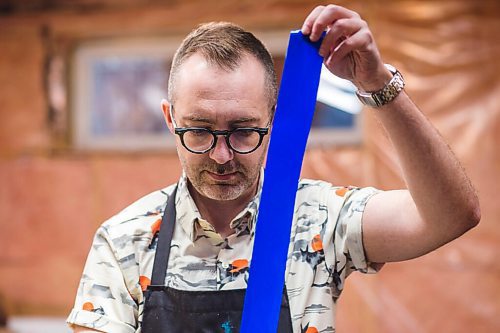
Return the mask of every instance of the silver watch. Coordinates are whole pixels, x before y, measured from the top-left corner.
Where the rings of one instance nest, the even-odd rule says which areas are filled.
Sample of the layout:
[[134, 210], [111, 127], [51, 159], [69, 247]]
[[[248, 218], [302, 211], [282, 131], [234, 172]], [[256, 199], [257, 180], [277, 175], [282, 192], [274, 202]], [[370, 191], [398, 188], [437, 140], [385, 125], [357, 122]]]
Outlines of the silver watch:
[[373, 107], [379, 107], [384, 105], [392, 101], [404, 88], [405, 83], [403, 78], [400, 72], [396, 68], [388, 64], [383, 65], [391, 72], [393, 76], [389, 82], [380, 90], [373, 92], [365, 92], [358, 90], [356, 91], [356, 95], [363, 104]]

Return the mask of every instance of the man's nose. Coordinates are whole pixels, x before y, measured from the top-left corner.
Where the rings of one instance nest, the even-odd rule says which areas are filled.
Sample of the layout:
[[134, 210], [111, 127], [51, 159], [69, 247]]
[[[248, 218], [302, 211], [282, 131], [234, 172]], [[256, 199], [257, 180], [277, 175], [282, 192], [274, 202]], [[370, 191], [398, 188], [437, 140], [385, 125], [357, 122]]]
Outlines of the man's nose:
[[224, 137], [218, 137], [218, 139], [216, 145], [209, 153], [209, 157], [219, 164], [224, 164], [233, 159], [234, 158], [234, 154], [233, 150], [229, 148], [226, 141]]

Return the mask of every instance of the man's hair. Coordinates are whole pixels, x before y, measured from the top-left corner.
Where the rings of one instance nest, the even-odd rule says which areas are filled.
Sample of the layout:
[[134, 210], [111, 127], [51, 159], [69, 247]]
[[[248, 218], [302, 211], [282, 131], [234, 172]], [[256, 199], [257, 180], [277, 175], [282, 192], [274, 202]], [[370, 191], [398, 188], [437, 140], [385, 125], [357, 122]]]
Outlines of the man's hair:
[[265, 81], [270, 107], [274, 109], [277, 97], [277, 83], [273, 60], [269, 52], [260, 40], [256, 38], [253, 34], [234, 24], [226, 22], [211, 22], [200, 25], [190, 33], [185, 38], [176, 52], [173, 59], [170, 74], [168, 92], [168, 98], [171, 103], [174, 103], [175, 95], [175, 83], [179, 69], [185, 60], [195, 53], [199, 53], [206, 59], [209, 64], [218, 66], [219, 68], [227, 70], [235, 70], [240, 63], [243, 57], [247, 54], [253, 56], [262, 64], [265, 71]]

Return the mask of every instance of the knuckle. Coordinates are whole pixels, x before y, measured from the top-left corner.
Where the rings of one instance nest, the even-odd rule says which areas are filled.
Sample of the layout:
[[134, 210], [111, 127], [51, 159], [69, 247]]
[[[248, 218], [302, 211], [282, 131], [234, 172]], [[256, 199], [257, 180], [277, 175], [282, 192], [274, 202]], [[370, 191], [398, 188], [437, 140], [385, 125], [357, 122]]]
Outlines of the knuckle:
[[363, 35], [365, 42], [366, 45], [371, 44], [374, 42], [374, 39], [372, 34], [367, 30], [365, 31], [364, 31]]
[[338, 7], [339, 6], [332, 4], [330, 4], [326, 6], [327, 9], [332, 11], [337, 9]]
[[336, 30], [342, 31], [346, 29], [347, 23], [345, 19], [339, 19], [334, 23], [333, 28]]
[[320, 6], [316, 6], [313, 11], [315, 12], [319, 12], [324, 10], [325, 8], [325, 6], [323, 5], [318, 5]]
[[367, 39], [369, 44], [374, 44], [374, 38], [372, 34], [370, 33], [368, 33], [368, 37]]

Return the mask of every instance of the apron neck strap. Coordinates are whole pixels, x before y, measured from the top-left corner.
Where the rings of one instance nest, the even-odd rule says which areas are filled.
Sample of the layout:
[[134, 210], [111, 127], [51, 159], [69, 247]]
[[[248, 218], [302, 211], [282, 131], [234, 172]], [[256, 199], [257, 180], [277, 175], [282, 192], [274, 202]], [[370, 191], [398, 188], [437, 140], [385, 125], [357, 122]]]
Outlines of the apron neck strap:
[[178, 186], [176, 185], [173, 191], [167, 200], [167, 204], [163, 215], [159, 233], [154, 262], [151, 283], [154, 286], [161, 286], [165, 285], [165, 280], [167, 272], [168, 262], [173, 234], [176, 220], [175, 199]]

